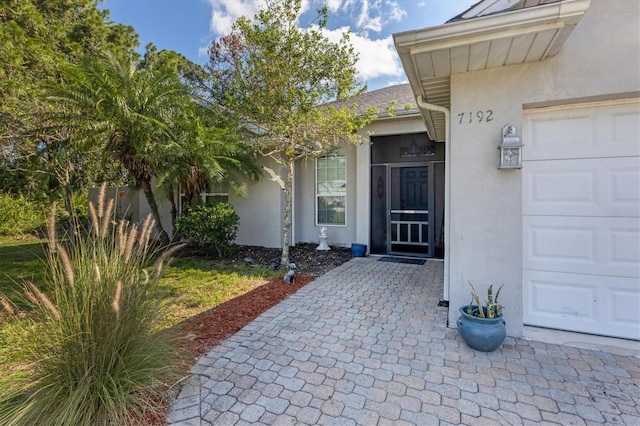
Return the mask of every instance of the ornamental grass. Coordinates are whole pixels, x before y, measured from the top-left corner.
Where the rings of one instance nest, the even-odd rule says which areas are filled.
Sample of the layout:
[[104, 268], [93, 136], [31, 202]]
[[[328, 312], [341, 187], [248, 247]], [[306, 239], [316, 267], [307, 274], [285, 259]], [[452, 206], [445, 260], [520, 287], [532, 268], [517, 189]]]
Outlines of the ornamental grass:
[[[109, 425], [144, 424], [144, 418], [151, 415], [166, 391], [166, 384], [175, 379], [174, 364], [177, 355], [172, 336], [157, 326], [164, 313], [159, 281], [170, 255], [178, 246], [160, 251], [153, 248], [152, 235], [154, 224], [150, 217], [140, 225], [113, 220], [113, 200], [106, 202], [104, 185], [97, 206], [90, 204], [90, 229], [74, 238], [58, 238], [54, 213], [50, 218], [48, 226], [47, 272], [44, 284], [26, 283], [23, 300], [2, 298], [4, 310], [23, 319], [15, 320], [28, 336], [25, 350], [30, 354], [29, 361], [15, 374], [0, 379], [0, 425]], [[20, 310], [33, 310], [27, 317], [20, 315]]]

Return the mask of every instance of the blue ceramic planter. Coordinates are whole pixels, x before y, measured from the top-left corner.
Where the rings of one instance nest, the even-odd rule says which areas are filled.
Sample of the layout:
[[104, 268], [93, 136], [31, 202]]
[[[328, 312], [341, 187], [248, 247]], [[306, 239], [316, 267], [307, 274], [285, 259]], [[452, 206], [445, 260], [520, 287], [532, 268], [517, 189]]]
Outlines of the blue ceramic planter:
[[[467, 304], [459, 309], [461, 315], [457, 322], [458, 331], [465, 342], [468, 346], [479, 351], [490, 352], [498, 348], [503, 342], [506, 336], [506, 325], [502, 316], [495, 318], [483, 318], [472, 316], [463, 311], [467, 308]], [[476, 305], [472, 305], [472, 309], [478, 309]]]
[[367, 247], [367, 245], [352, 243], [351, 248], [352, 256], [357, 257], [364, 257], [366, 253]]

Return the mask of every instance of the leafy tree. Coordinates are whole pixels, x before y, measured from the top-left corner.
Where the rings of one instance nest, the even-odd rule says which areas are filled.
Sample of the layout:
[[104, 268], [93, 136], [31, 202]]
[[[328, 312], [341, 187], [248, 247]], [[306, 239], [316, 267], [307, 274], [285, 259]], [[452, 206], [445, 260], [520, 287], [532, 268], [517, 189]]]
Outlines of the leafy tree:
[[349, 42], [349, 34], [345, 32], [339, 42], [331, 42], [322, 34], [328, 19], [327, 7], [319, 10], [318, 21], [303, 30], [296, 25], [301, 7], [301, 0], [269, 0], [252, 21], [243, 16], [235, 22], [231, 33], [212, 43], [209, 50], [210, 58], [207, 67], [212, 79], [211, 95], [230, 112], [237, 114], [241, 123], [252, 133], [248, 138], [259, 154], [273, 158], [286, 169], [284, 222], [282, 232], [283, 246], [281, 264], [288, 265], [292, 202], [292, 182], [294, 162], [306, 157], [322, 155], [336, 149], [341, 144], [359, 141], [356, 131], [373, 118], [373, 111], [357, 113], [357, 105], [341, 104], [319, 106], [335, 100], [343, 100], [362, 91], [363, 87], [358, 81], [355, 67], [357, 56]]
[[94, 151], [77, 152], [69, 141], [69, 134], [64, 129], [42, 132], [44, 128], [50, 127], [54, 124], [46, 121], [51, 107], [44, 97], [45, 86], [60, 79], [59, 68], [68, 63], [75, 63], [86, 56], [94, 56], [104, 49], [117, 49], [130, 52], [138, 45], [137, 35], [132, 27], [114, 23], [109, 17], [108, 11], [99, 11], [94, 0], [0, 0], [0, 110], [0, 184], [5, 191], [25, 195], [32, 199], [56, 198], [63, 194], [67, 208], [72, 215], [70, 193], [85, 190], [88, 185], [105, 178], [115, 178], [102, 172]]
[[[184, 194], [185, 207], [182, 214], [188, 214], [189, 207], [196, 206], [200, 193], [208, 189], [211, 182], [225, 182], [238, 194], [244, 193], [247, 179], [255, 181], [259, 178], [259, 170], [252, 150], [239, 139], [237, 124], [219, 105], [212, 103], [200, 96], [209, 78], [201, 66], [190, 61], [177, 52], [165, 50], [158, 52], [153, 44], [148, 44], [141, 66], [151, 70], [159, 68], [171, 69], [177, 73], [194, 98], [192, 114], [188, 115], [187, 119], [174, 129], [181, 144], [172, 146], [169, 150], [159, 181], [172, 207], [171, 214], [174, 231], [177, 214], [177, 201], [175, 197], [176, 184], [180, 186]], [[174, 240], [180, 236], [174, 233]]]
[[64, 83], [51, 88], [52, 95], [49, 99], [65, 107], [69, 113], [56, 116], [58, 121], [73, 132], [74, 138], [85, 146], [98, 145], [104, 154], [123, 166], [143, 192], [149, 205], [163, 244], [169, 242], [168, 236], [162, 225], [152, 185], [152, 177], [158, 176], [170, 154], [183, 142], [176, 137], [175, 129], [189, 120], [193, 107], [192, 99], [176, 73], [166, 68], [138, 68], [138, 61], [134, 56], [108, 52], [98, 60], [82, 60], [79, 64], [65, 67], [62, 71]]
[[[197, 204], [201, 193], [209, 189], [211, 182], [224, 182], [237, 194], [244, 194], [247, 180], [255, 181], [259, 179], [259, 170], [252, 152], [249, 148], [238, 140], [238, 136], [224, 127], [218, 127], [212, 123], [207, 124], [207, 118], [202, 116], [206, 111], [201, 111], [200, 115], [192, 118], [192, 126], [185, 126], [183, 134], [189, 141], [190, 149], [184, 149], [174, 153], [163, 172], [160, 182], [172, 207], [172, 222], [175, 228], [177, 213], [177, 201], [174, 197], [176, 185], [179, 185], [184, 195], [183, 214], [188, 214], [190, 208]], [[174, 239], [179, 237], [176, 233]]]

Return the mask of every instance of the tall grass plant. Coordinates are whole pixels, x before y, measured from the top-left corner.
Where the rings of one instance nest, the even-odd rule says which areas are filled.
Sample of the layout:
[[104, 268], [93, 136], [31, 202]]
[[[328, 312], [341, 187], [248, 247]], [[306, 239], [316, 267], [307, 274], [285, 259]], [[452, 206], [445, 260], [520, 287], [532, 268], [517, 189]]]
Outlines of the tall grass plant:
[[65, 244], [56, 234], [55, 213], [51, 215], [48, 227], [47, 273], [44, 286], [26, 283], [23, 301], [3, 299], [3, 308], [13, 315], [20, 316], [17, 306], [25, 304], [35, 312], [16, 322], [29, 337], [26, 350], [30, 353], [30, 363], [24, 363], [20, 374], [12, 374], [10, 380], [0, 378], [0, 425], [122, 425], [138, 423], [157, 406], [164, 393], [164, 384], [173, 379], [172, 367], [176, 354], [171, 336], [156, 327], [164, 312], [159, 282], [169, 256], [177, 247], [158, 253], [150, 245], [153, 222], [150, 218], [138, 227], [124, 221], [112, 222], [113, 203], [105, 203], [104, 186], [97, 206], [89, 205], [90, 230]]

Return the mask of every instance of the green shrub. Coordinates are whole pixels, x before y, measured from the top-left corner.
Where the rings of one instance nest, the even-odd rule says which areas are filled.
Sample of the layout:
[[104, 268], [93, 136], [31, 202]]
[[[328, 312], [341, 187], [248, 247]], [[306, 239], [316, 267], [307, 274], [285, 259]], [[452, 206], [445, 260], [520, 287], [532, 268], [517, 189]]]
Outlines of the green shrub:
[[30, 201], [22, 196], [15, 197], [6, 194], [0, 193], [0, 235], [5, 236], [15, 236], [32, 233], [39, 229], [43, 229], [46, 224], [46, 209], [40, 204]]
[[204, 205], [199, 205], [189, 210], [188, 214], [179, 217], [176, 221], [176, 231], [183, 238], [191, 243], [201, 246], [210, 245], [217, 253], [220, 258], [229, 252], [236, 237], [238, 228], [239, 218], [232, 206], [226, 202], [218, 202]]
[[[141, 419], [165, 395], [162, 383], [172, 378], [175, 373], [173, 366], [176, 354], [170, 335], [158, 331], [158, 323], [165, 312], [158, 283], [168, 257], [174, 249], [170, 249], [159, 255], [151, 268], [153, 253], [149, 243], [154, 223], [149, 217], [141, 226], [134, 226], [122, 221], [116, 225], [112, 224], [113, 203], [96, 211], [90, 204], [91, 230], [65, 244], [55, 236], [55, 213], [51, 215], [48, 230], [47, 274], [43, 290], [32, 283], [25, 284], [25, 300], [35, 312], [18, 321], [29, 338], [24, 340], [33, 363], [7, 380], [0, 378], [0, 425], [112, 425], [144, 423]], [[19, 303], [4, 300], [2, 304], [7, 311], [15, 310]], [[12, 312], [19, 318], [25, 316], [17, 312]]]

